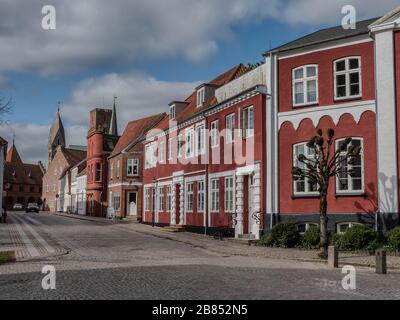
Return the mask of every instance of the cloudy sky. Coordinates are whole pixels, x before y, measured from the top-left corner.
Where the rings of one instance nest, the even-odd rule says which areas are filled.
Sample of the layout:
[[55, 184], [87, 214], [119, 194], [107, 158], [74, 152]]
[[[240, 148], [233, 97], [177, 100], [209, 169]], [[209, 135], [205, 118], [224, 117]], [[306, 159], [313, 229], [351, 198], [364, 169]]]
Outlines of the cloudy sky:
[[[381, 0], [378, 7], [375, 0], [187, 0], [77, 0], [73, 1], [31, 0], [0, 0], [0, 97], [13, 97], [13, 111], [0, 127], [0, 136], [12, 141], [12, 131], [16, 132], [16, 144], [24, 161], [29, 162], [46, 161], [48, 131], [54, 116], [58, 100], [62, 102], [62, 116], [66, 129], [68, 144], [85, 144], [89, 109], [96, 107], [110, 107], [114, 95], [118, 96], [119, 126], [120, 130], [132, 119], [167, 110], [168, 102], [187, 97], [199, 82], [205, 81], [241, 62], [260, 62], [264, 51], [324, 27], [338, 25], [342, 20], [341, 9], [343, 5], [352, 4], [357, 8], [357, 20], [380, 16], [398, 5], [398, 0]], [[42, 30], [42, 6], [51, 4], [56, 8], [56, 30]]]

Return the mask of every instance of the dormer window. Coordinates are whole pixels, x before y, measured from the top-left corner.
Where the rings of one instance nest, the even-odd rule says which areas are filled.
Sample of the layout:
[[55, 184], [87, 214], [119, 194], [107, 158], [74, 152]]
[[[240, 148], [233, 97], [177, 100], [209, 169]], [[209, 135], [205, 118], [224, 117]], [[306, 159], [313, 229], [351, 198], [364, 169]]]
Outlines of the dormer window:
[[205, 101], [205, 88], [203, 85], [203, 87], [197, 90], [197, 106], [198, 108], [203, 106], [203, 105]]
[[176, 115], [176, 110], [175, 105], [171, 105], [170, 108], [170, 117], [171, 121], [173, 119], [175, 119]]

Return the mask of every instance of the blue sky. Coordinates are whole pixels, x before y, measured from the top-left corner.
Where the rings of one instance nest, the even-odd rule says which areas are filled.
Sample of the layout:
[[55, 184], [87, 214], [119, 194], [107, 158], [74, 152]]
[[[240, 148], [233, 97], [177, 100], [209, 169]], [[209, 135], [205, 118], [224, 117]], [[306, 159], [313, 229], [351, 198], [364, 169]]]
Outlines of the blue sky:
[[[272, 47], [282, 44], [324, 27], [341, 24], [341, 6], [350, 3], [356, 7], [358, 20], [384, 14], [395, 6], [397, 1], [384, 0], [377, 9], [375, 1], [365, 0], [344, 1], [306, 0], [222, 0], [218, 1], [198, 0], [134, 0], [117, 0], [112, 3], [104, 0], [81, 0], [79, 4], [61, 0], [45, 1], [0, 0], [0, 94], [7, 97], [13, 96], [14, 112], [7, 117], [7, 125], [0, 126], [0, 135], [10, 140], [15, 129], [17, 146], [25, 161], [32, 162], [46, 159], [47, 136], [58, 101], [62, 101], [62, 115], [66, 127], [68, 144], [84, 144], [87, 127], [88, 112], [91, 108], [109, 106], [115, 93], [118, 97], [120, 131], [131, 119], [166, 110], [168, 102], [188, 96], [197, 83], [208, 80], [239, 63], [258, 62], [262, 60], [262, 53]], [[41, 9], [44, 4], [52, 4], [56, 8], [57, 30], [45, 31], [39, 26], [42, 18]]]

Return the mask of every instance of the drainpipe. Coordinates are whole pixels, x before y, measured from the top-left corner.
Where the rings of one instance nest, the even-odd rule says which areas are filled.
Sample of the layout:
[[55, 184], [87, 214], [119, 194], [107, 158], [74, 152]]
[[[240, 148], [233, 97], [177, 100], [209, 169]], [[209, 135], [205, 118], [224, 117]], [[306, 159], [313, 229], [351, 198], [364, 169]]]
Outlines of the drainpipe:
[[208, 125], [207, 118], [204, 113], [203, 116], [204, 120], [205, 118], [205, 130], [204, 134], [208, 133], [207, 134], [207, 143], [205, 140], [205, 147], [204, 145], [206, 155], [205, 172], [205, 178], [204, 195], [205, 193], [204, 200], [204, 206], [205, 222], [206, 220], [205, 227], [205, 235], [209, 234], [208, 233], [208, 227], [209, 223], [208, 218], [208, 213], [209, 209], [208, 204], [208, 181], [209, 161], [209, 146]]

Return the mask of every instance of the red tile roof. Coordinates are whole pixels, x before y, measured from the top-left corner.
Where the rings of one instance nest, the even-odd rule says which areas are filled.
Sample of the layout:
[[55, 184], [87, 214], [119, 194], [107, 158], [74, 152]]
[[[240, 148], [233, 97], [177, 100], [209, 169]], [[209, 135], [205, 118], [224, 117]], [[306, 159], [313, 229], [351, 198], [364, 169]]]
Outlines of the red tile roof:
[[[217, 103], [215, 96], [212, 97], [205, 102], [202, 107], [197, 107], [197, 94], [195, 90], [184, 102], [189, 102], [187, 106], [178, 114], [175, 120], [179, 123], [184, 121], [212, 106]], [[246, 71], [246, 67], [242, 64], [239, 64], [225, 72], [206, 84], [213, 85], [217, 87], [222, 86], [243, 75]], [[157, 128], [165, 130], [169, 127], [169, 117], [166, 117], [157, 127]]]
[[117, 144], [112, 152], [110, 156], [114, 156], [122, 151], [132, 143], [137, 140], [143, 138], [147, 131], [151, 129], [155, 126], [161, 121], [165, 118], [167, 118], [167, 113], [161, 113], [141, 119], [129, 122], [125, 129], [124, 133], [120, 138]]
[[39, 165], [30, 164], [26, 164], [13, 162], [6, 162], [4, 168], [4, 183], [15, 183], [29, 185], [41, 185], [42, 183], [43, 173]]
[[14, 163], [18, 163], [22, 164], [22, 161], [20, 156], [14, 144], [12, 146], [7, 153], [6, 157], [6, 161], [9, 162]]

